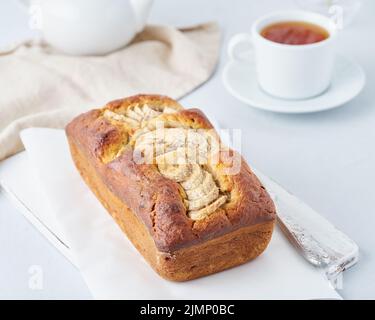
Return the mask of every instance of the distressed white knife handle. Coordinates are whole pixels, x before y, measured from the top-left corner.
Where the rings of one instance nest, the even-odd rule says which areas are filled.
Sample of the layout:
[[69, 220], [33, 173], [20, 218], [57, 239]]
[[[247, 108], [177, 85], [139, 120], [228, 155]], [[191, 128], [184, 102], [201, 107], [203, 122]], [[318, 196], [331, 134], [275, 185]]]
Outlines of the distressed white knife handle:
[[327, 220], [316, 212], [311, 208], [266, 176], [254, 170], [256, 174], [269, 192], [275, 203], [280, 227], [286, 236], [308, 261], [314, 265], [325, 270], [328, 279], [333, 281], [344, 271], [355, 264], [359, 258], [359, 249], [356, 243], [343, 233], [336, 228]]

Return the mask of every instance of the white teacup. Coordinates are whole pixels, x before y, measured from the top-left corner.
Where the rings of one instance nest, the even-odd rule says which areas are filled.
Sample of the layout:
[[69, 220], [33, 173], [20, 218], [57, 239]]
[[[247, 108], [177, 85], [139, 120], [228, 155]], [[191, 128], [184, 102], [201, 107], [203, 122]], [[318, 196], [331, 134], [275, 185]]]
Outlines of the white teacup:
[[[335, 55], [335, 38], [337, 30], [335, 23], [327, 17], [316, 13], [301, 11], [284, 11], [272, 13], [262, 17], [255, 22], [252, 27], [251, 34], [243, 33], [235, 35], [230, 41], [228, 47], [228, 53], [231, 59], [252, 62], [256, 64], [258, 82], [261, 88], [270, 95], [286, 99], [307, 99], [318, 95], [324, 92], [329, 86], [331, 82]], [[288, 21], [298, 21], [310, 23], [320, 26], [328, 32], [328, 38], [322, 41], [310, 44], [296, 45], [292, 45], [277, 43], [267, 39], [261, 35], [261, 31], [266, 27], [275, 23]], [[245, 46], [251, 46], [250, 50], [240, 50]]]
[[39, 28], [42, 34], [43, 40], [55, 48], [65, 53], [79, 55], [95, 55], [104, 54], [120, 48], [124, 46], [130, 42], [137, 32], [141, 31], [145, 25], [152, 2], [152, 0], [19, 0], [19, 2], [29, 9], [32, 20], [36, 20], [34, 28]]

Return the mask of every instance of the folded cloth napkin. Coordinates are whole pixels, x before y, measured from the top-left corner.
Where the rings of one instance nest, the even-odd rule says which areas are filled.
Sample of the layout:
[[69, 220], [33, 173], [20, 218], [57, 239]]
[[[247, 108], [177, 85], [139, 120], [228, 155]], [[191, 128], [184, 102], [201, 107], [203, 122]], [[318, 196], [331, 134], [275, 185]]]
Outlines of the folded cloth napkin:
[[69, 244], [72, 258], [80, 270], [94, 298], [103, 299], [341, 299], [336, 291], [330, 286], [322, 273], [304, 260], [282, 235], [280, 230], [276, 229], [269, 247], [261, 256], [251, 262], [217, 274], [184, 283], [175, 283], [160, 278], [143, 259], [111, 217], [82, 180], [73, 163], [65, 135], [62, 130], [34, 128], [22, 131], [21, 135], [30, 163], [30, 167], [34, 169], [45, 198], [40, 200], [49, 205], [49, 214], [54, 214]]
[[220, 39], [220, 31], [216, 23], [209, 23], [181, 29], [165, 26], [147, 26], [126, 48], [104, 56], [79, 57], [62, 55], [54, 52], [48, 47], [23, 45], [12, 53], [0, 55], [0, 160], [1, 160], [23, 149], [19, 137], [19, 131], [24, 128], [37, 126], [42, 127], [61, 128], [76, 115], [88, 109], [102, 105], [111, 100], [138, 93], [156, 93], [168, 95], [176, 99], [186, 94], [207, 80], [213, 72], [218, 58]]

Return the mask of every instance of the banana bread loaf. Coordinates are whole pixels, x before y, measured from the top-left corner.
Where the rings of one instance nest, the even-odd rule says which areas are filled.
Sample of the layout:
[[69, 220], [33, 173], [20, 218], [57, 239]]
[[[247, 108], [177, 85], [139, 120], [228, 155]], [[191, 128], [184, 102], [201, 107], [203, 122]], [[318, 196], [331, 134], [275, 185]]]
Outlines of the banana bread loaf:
[[275, 207], [267, 192], [239, 154], [222, 145], [219, 137], [203, 113], [197, 109], [183, 109], [179, 103], [167, 97], [155, 95], [139, 95], [108, 103], [104, 108], [90, 111], [76, 118], [65, 128], [74, 162], [84, 180], [138, 250], [159, 275], [169, 280], [184, 281], [207, 275], [242, 264], [256, 257], [264, 251], [270, 241], [275, 221]]

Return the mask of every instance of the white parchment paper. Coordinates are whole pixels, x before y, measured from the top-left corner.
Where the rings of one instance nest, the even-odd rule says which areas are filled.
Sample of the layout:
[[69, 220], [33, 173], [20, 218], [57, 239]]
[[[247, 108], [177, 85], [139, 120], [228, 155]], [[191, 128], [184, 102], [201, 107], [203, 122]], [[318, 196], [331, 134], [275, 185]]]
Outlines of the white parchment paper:
[[72, 255], [94, 297], [100, 299], [341, 299], [336, 291], [330, 287], [323, 274], [305, 261], [293, 248], [277, 228], [270, 245], [266, 252], [252, 262], [214, 275], [183, 283], [173, 283], [160, 278], [148, 265], [84, 183], [73, 164], [63, 130], [33, 128], [22, 131], [21, 137], [27, 151], [30, 163], [39, 178], [45, 198], [68, 240]]

